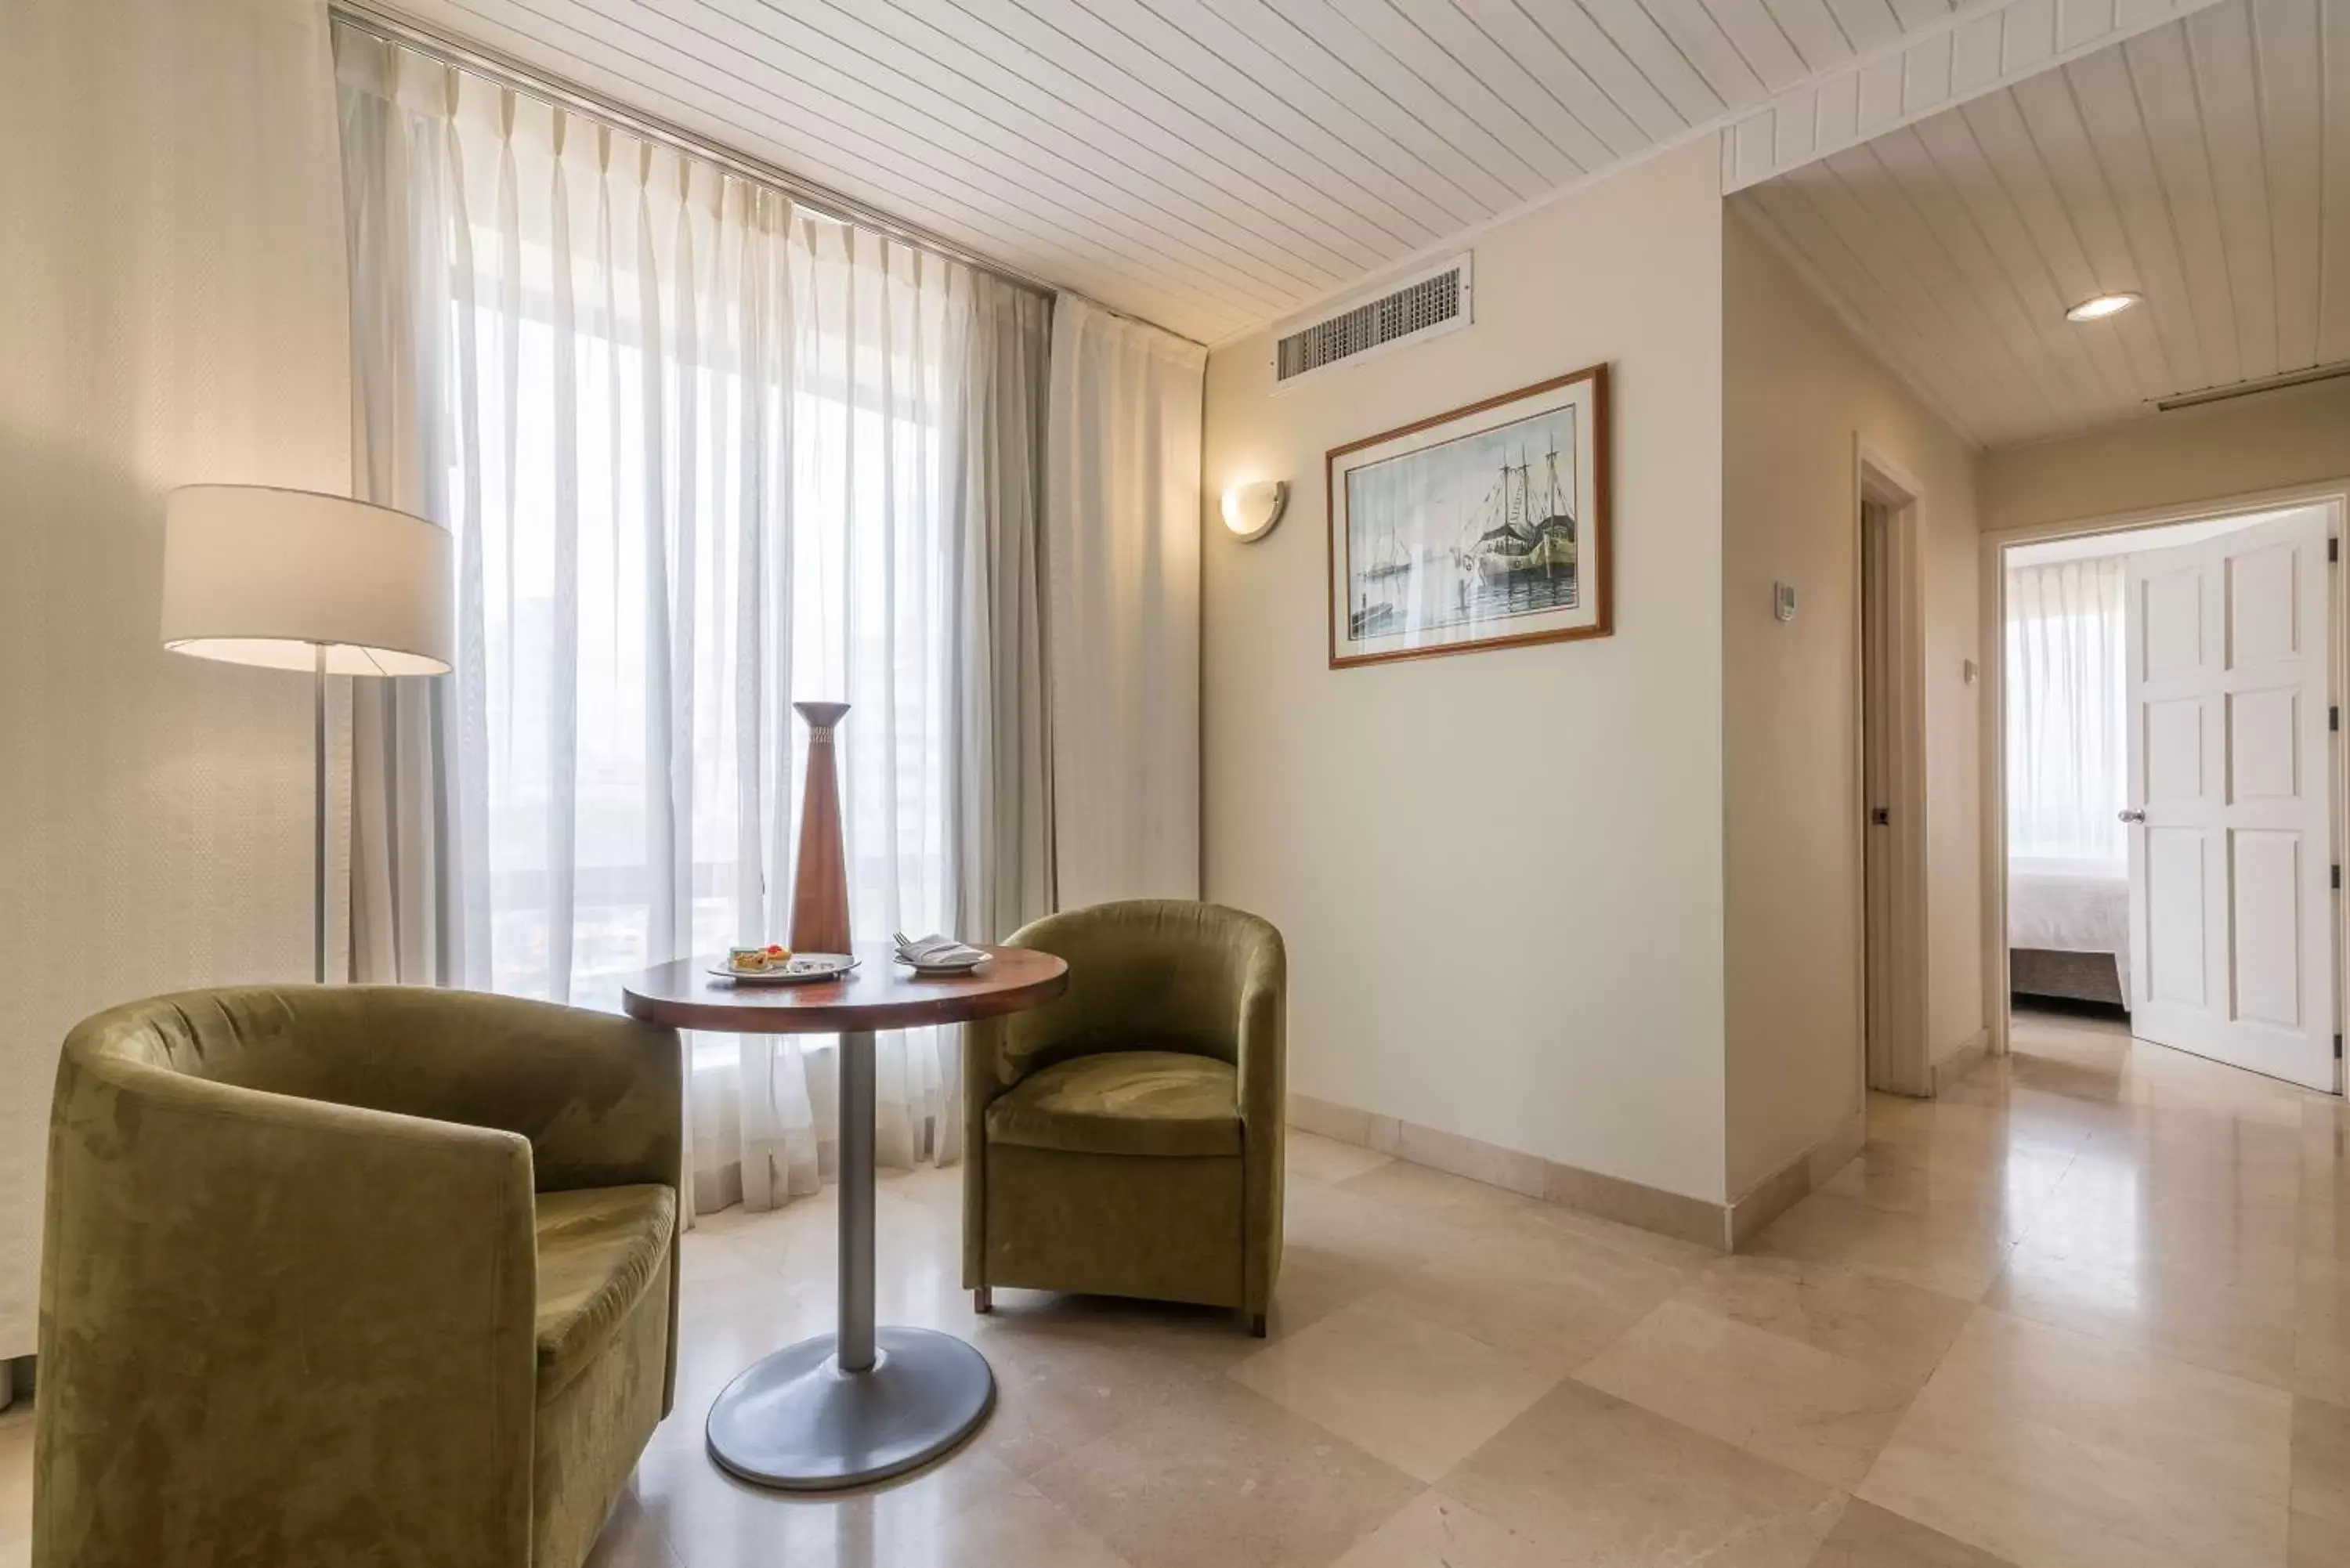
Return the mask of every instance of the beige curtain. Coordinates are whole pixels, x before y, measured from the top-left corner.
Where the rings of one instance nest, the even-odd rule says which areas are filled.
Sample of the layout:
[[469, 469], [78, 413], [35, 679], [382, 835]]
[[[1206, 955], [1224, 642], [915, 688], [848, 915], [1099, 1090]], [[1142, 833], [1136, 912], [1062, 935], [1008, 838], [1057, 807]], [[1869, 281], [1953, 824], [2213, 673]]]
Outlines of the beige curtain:
[[[435, 270], [446, 266], [438, 242], [451, 232], [439, 182], [405, 179], [411, 160], [452, 169], [457, 150], [445, 116], [403, 110], [395, 90], [399, 56], [388, 46], [338, 36], [340, 147], [350, 281], [352, 494], [446, 524], [463, 498], [446, 493], [452, 462], [445, 392], [450, 369], [446, 324], [423, 307], [440, 293]], [[441, 679], [399, 678], [349, 683], [349, 973], [356, 981], [460, 985], [485, 959], [480, 905], [470, 953], [454, 863], [461, 841], [451, 727], [458, 711], [453, 683]], [[443, 71], [441, 85], [453, 105], [455, 77]]]
[[1039, 295], [980, 279], [965, 379], [973, 401], [959, 426], [964, 525], [958, 540], [956, 641], [962, 651], [955, 729], [949, 749], [955, 811], [956, 933], [969, 940], [997, 940], [1054, 908], [1052, 723], [1045, 663], [1047, 578], [1042, 522], [1045, 421], [1052, 305]]
[[1202, 348], [1064, 293], [1055, 302], [1048, 405], [1045, 495], [1056, 892], [1063, 908], [1132, 897], [1197, 898], [1200, 889], [1199, 659]]

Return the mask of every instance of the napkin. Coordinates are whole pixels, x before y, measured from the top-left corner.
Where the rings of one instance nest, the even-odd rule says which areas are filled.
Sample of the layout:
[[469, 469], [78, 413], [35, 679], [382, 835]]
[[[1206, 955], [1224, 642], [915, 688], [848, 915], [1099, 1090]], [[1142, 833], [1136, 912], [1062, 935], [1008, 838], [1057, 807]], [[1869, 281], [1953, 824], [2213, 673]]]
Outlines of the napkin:
[[966, 964], [984, 959], [983, 951], [941, 934], [932, 933], [912, 940], [899, 939], [897, 944], [898, 956], [919, 967]]

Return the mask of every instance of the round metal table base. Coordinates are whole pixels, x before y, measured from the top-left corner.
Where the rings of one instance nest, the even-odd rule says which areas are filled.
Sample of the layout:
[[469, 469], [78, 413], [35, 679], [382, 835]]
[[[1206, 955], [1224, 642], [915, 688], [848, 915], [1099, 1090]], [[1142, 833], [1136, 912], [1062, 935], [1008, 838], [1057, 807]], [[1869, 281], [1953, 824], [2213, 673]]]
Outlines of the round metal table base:
[[876, 1363], [867, 1373], [844, 1373], [834, 1362], [835, 1335], [818, 1335], [771, 1355], [743, 1372], [715, 1400], [705, 1426], [709, 1451], [725, 1469], [750, 1482], [793, 1490], [827, 1490], [876, 1481], [911, 1470], [954, 1448], [978, 1426], [992, 1407], [994, 1386], [991, 1370], [979, 1350], [953, 1335], [919, 1327], [886, 1326], [875, 1330]]

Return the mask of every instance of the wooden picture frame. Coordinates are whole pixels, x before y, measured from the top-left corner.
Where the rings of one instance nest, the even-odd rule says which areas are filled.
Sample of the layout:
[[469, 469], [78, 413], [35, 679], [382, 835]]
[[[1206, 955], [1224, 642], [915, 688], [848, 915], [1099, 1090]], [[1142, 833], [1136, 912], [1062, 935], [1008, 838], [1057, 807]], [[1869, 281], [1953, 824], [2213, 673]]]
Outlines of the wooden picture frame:
[[1607, 636], [1613, 633], [1609, 485], [1611, 431], [1607, 366], [1603, 362], [1330, 449], [1326, 455], [1326, 579], [1330, 669]]

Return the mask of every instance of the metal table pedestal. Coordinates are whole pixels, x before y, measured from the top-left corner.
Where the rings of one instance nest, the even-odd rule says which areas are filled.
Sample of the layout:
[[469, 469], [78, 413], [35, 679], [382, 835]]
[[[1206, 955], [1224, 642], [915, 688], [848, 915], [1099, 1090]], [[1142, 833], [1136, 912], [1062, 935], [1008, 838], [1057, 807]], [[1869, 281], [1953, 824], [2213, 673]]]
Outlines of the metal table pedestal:
[[734, 1379], [712, 1405], [706, 1426], [708, 1450], [725, 1469], [751, 1482], [794, 1490], [834, 1490], [884, 1480], [920, 1467], [950, 1450], [977, 1428], [993, 1404], [992, 1370], [977, 1349], [951, 1334], [915, 1327], [874, 1327], [875, 1093], [873, 1033], [841, 1034], [837, 1332], [801, 1342], [760, 1360]]

